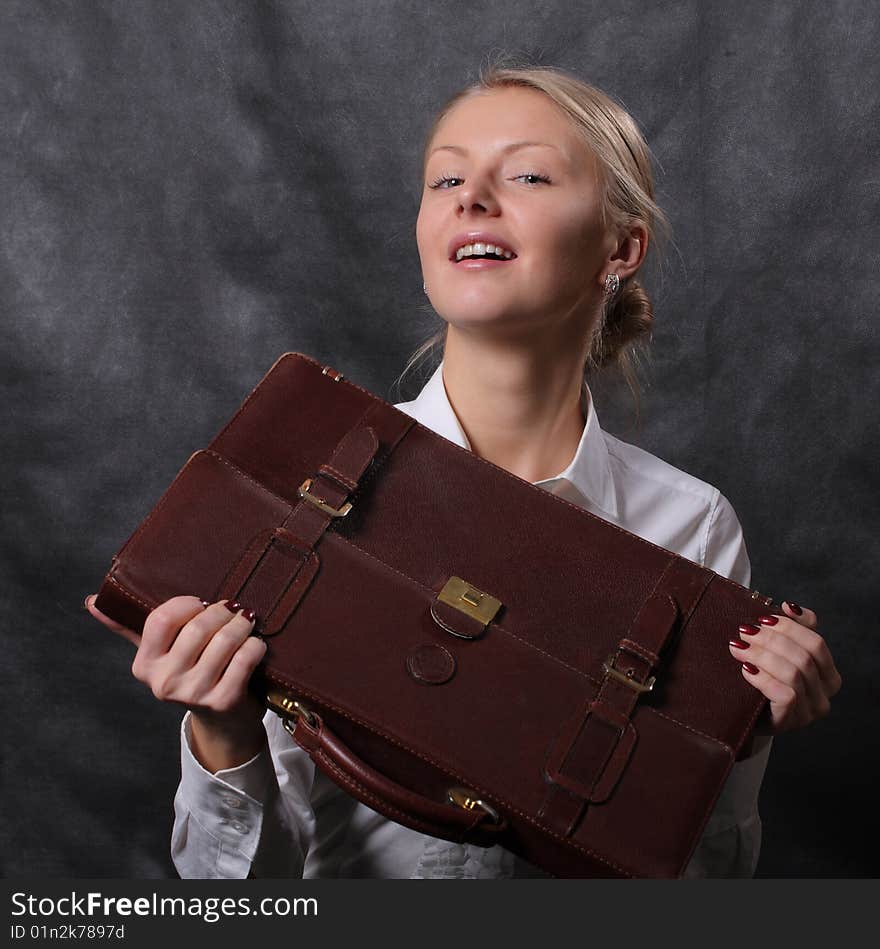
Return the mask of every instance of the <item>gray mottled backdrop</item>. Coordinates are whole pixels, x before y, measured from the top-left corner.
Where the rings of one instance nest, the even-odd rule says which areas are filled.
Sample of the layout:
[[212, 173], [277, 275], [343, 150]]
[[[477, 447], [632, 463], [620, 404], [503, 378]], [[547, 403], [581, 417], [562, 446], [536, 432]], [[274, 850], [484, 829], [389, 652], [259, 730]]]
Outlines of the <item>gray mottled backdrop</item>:
[[178, 769], [178, 710], [158, 704], [128, 673], [133, 650], [80, 611], [82, 595], [96, 590], [113, 554], [193, 451], [207, 442], [282, 351], [304, 351], [392, 401], [414, 396], [425, 374], [400, 391], [390, 387], [409, 354], [437, 325], [423, 298], [415, 238], [421, 139], [434, 109], [491, 55], [504, 49], [571, 70], [620, 98], [641, 123], [659, 161], [659, 197], [674, 223], [675, 243], [653, 284], [658, 322], [640, 426], [615, 386], [595, 384], [605, 427], [720, 487], [741, 514], [758, 589], [815, 607], [846, 682], [830, 719], [777, 741], [761, 798], [766, 843], [758, 873], [767, 876], [871, 876], [876, 709], [870, 690], [877, 679], [877, 346], [880, 35], [874, 2], [520, 2], [412, 4], [407, 2], [44, 2], [3, 0], [0, 28], [0, 301], [3, 317], [3, 585], [4, 813], [2, 843], [6, 875], [156, 877], [174, 874], [167, 848]]

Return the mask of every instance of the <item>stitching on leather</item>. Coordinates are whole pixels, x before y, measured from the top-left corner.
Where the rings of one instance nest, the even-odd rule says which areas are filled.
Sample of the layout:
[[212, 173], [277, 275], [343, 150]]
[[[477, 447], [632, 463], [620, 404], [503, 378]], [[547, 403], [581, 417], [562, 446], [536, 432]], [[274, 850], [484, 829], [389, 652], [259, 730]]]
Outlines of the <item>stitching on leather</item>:
[[654, 707], [642, 706], [647, 710], [667, 720], [676, 725], [693, 733], [706, 740], [711, 742], [730, 752], [730, 746], [726, 743], [691, 726], [678, 720]]
[[124, 586], [114, 577], [108, 575], [105, 580], [116, 587], [120, 592], [125, 597], [150, 611], [155, 608], [151, 604], [146, 601], [141, 599]]
[[269, 496], [285, 505], [291, 510], [298, 502], [294, 502], [277, 494], [256, 480], [246, 472], [230, 461], [224, 456], [209, 448], [202, 451], [211, 456], [258, 488], [264, 494]]
[[319, 471], [331, 474], [341, 485], [351, 491], [358, 482], [352, 479], [347, 475], [337, 469], [328, 462], [324, 462], [319, 467]]
[[649, 651], [636, 642], [626, 637], [621, 640], [621, 646], [628, 651], [635, 653], [640, 658], [653, 666], [657, 662], [658, 658]]

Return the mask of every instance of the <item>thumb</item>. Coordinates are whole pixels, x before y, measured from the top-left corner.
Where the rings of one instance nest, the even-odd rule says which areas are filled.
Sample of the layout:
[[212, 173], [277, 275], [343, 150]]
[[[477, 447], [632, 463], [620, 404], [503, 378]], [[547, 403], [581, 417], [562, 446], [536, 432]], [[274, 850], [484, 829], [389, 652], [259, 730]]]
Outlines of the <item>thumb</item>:
[[141, 636], [134, 631], [120, 624], [104, 614], [95, 607], [94, 603], [97, 598], [97, 594], [91, 594], [84, 597], [83, 606], [85, 610], [114, 633], [121, 636], [131, 642], [136, 646], [140, 646]]

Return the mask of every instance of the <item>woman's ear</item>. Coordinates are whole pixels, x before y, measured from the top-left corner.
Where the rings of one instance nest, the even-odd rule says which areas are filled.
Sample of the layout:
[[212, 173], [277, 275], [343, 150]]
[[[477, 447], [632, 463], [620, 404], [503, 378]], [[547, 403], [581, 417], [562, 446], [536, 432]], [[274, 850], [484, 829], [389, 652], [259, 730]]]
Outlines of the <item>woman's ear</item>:
[[621, 235], [615, 248], [608, 257], [607, 266], [607, 271], [616, 273], [622, 281], [636, 272], [643, 262], [647, 251], [649, 238], [647, 228], [641, 223], [637, 222], [629, 227], [627, 231]]

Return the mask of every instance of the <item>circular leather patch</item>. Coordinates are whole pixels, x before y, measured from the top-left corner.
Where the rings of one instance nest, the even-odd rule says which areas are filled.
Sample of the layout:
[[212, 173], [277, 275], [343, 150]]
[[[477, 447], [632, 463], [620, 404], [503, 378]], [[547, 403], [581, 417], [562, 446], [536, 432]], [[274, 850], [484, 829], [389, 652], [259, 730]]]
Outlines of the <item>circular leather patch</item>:
[[441, 684], [447, 682], [455, 674], [456, 664], [453, 655], [444, 647], [437, 644], [422, 644], [414, 649], [406, 659], [407, 670], [412, 677], [418, 681], [427, 684]]

